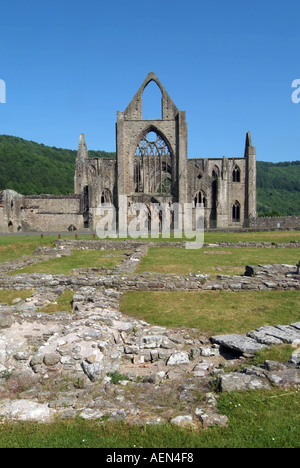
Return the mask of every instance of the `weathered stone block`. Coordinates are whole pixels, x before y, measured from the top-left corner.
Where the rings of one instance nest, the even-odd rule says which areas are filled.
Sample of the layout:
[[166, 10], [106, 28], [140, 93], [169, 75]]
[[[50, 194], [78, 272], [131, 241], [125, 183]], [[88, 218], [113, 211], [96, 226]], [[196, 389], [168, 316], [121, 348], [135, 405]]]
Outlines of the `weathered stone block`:
[[265, 345], [258, 343], [254, 340], [250, 338], [245, 335], [233, 334], [227, 335], [219, 335], [211, 337], [212, 343], [218, 344], [238, 353], [243, 354], [255, 354], [256, 352], [265, 348]]
[[271, 389], [272, 387], [268, 380], [265, 378], [239, 373], [226, 373], [218, 377], [219, 387], [222, 392], [227, 392], [247, 390], [266, 389]]

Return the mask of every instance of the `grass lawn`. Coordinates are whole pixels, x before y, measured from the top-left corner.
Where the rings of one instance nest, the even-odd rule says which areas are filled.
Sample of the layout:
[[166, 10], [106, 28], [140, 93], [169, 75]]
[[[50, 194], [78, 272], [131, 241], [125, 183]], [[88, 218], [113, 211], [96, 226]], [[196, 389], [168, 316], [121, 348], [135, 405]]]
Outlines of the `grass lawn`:
[[275, 389], [267, 392], [263, 391], [235, 392], [228, 394], [221, 394], [218, 399], [218, 407], [221, 414], [226, 414], [229, 419], [228, 427], [222, 428], [217, 427], [195, 431], [179, 428], [168, 424], [161, 426], [130, 426], [124, 423], [104, 423], [99, 420], [87, 421], [79, 419], [66, 421], [60, 420], [50, 424], [21, 423], [0, 425], [0, 448], [112, 448], [115, 452], [119, 448], [218, 448], [300, 448], [300, 431], [299, 416], [300, 404], [299, 393], [295, 390]]
[[205, 232], [204, 239], [206, 243], [229, 242], [244, 242], [248, 241], [261, 242], [266, 242], [285, 243], [293, 241], [300, 241], [300, 230], [296, 231], [273, 231], [251, 232]]
[[126, 315], [133, 316], [137, 318], [159, 326], [178, 327], [184, 326], [198, 329], [211, 335], [234, 333], [245, 333], [264, 325], [288, 324], [300, 321], [300, 291], [248, 291], [242, 292], [220, 291], [202, 291], [198, 292], [190, 291], [173, 291], [169, 292], [163, 291], [128, 291], [123, 296], [121, 302], [121, 312]]
[[61, 257], [41, 262], [37, 264], [29, 266], [19, 270], [8, 273], [11, 275], [23, 273], [39, 273], [60, 274], [64, 274], [66, 275], [71, 274], [73, 269], [94, 267], [99, 268], [105, 268], [109, 269], [114, 268], [117, 264], [121, 262], [124, 257], [125, 250], [115, 250], [111, 251], [97, 250], [84, 251], [80, 250], [74, 250], [71, 256]]
[[[300, 241], [300, 230], [295, 231], [273, 231], [251, 232], [204, 232], [204, 242], [207, 243], [230, 242], [242, 242], [251, 241], [283, 243], [287, 243], [293, 241]], [[195, 239], [191, 238], [186, 238], [184, 234], [180, 237], [174, 237], [174, 235], [171, 231], [169, 238], [161, 237], [161, 235], [157, 238], [151, 238], [151, 235], [137, 238], [136, 240], [140, 241], [144, 240], [154, 242], [168, 241], [173, 242], [182, 242], [187, 240], [191, 241]], [[114, 237], [108, 240], [119, 240], [119, 238]], [[124, 238], [120, 239], [124, 240]]]
[[46, 239], [42, 239], [37, 236], [19, 237], [4, 237], [0, 236], [0, 263], [12, 260], [28, 255], [32, 255], [35, 249], [41, 246], [45, 246], [54, 247], [54, 239], [58, 239], [50, 236]]
[[24, 299], [31, 297], [33, 290], [0, 290], [0, 303], [5, 303], [9, 305], [12, 305], [13, 300], [17, 299], [18, 298], [25, 300]]
[[[58, 239], [58, 235], [47, 235], [45, 234], [43, 239], [41, 239], [40, 235], [22, 236], [0, 236], [0, 263], [22, 257], [25, 255], [31, 255], [36, 248], [47, 245], [47, 246], [54, 247], [54, 242]], [[206, 243], [214, 243], [226, 241], [228, 242], [251, 241], [278, 242], [283, 242], [300, 241], [300, 231], [271, 231], [269, 232], [244, 232], [240, 233], [236, 232], [205, 232], [204, 238]], [[170, 239], [137, 239], [140, 240], [150, 240], [156, 242], [160, 242], [161, 240], [173, 242], [176, 241], [182, 241], [182, 238], [177, 239], [171, 234]], [[78, 240], [93, 240], [92, 234], [87, 234], [85, 235], [78, 235]], [[75, 239], [75, 234], [70, 235], [61, 235], [62, 239]], [[119, 238], [112, 238], [111, 240], [119, 241]]]
[[[0, 263], [3, 262], [16, 259], [26, 255], [32, 255], [35, 249], [42, 246], [46, 246], [53, 247], [56, 240], [58, 240], [58, 235], [44, 235], [43, 239], [38, 235], [32, 235], [30, 236], [0, 236]], [[94, 239], [92, 235], [83, 235], [78, 237], [78, 239], [90, 240]], [[72, 235], [62, 235], [61, 238], [64, 239], [74, 239], [74, 234]]]
[[275, 248], [242, 248], [204, 247], [200, 249], [192, 249], [165, 247], [157, 248], [153, 247], [149, 249], [148, 253], [142, 260], [137, 270], [139, 273], [148, 271], [153, 272], [183, 274], [188, 274], [192, 272], [198, 272], [215, 276], [219, 274], [236, 275], [244, 275], [246, 265], [271, 264], [283, 263], [287, 264], [296, 265], [300, 257], [300, 249], [290, 248], [281, 249]]

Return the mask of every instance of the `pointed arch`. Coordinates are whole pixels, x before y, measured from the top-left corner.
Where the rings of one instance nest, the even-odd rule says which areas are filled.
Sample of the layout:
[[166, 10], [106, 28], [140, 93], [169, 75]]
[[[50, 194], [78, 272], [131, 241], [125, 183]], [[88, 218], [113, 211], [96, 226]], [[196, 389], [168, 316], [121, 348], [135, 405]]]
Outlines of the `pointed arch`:
[[162, 106], [163, 98], [162, 91], [156, 80], [152, 79], [144, 86], [142, 97], [142, 119], [148, 119], [146, 120], [155, 119], [162, 119], [162, 113], [163, 111]]
[[232, 174], [232, 181], [235, 182], [240, 182], [241, 178], [241, 172], [239, 166], [236, 164], [233, 169]]
[[147, 76], [141, 87], [143, 93], [144, 90], [148, 85], [150, 83], [153, 81], [159, 88], [160, 89], [162, 94], [163, 94], [165, 90], [160, 81], [155, 73], [151, 72], [147, 75]]
[[199, 190], [194, 194], [193, 199], [193, 207], [195, 207], [199, 205], [202, 206], [206, 208], [207, 206], [207, 198], [205, 192], [201, 191], [203, 190]]
[[240, 204], [236, 199], [234, 203], [232, 206], [232, 221], [235, 222], [240, 222], [241, 208]]
[[111, 204], [112, 202], [112, 195], [110, 190], [106, 188], [102, 191], [101, 195], [100, 200], [101, 205], [106, 204]]
[[215, 164], [212, 170], [212, 179], [214, 180], [218, 179], [218, 178], [220, 175], [220, 170], [218, 166], [216, 165]]
[[137, 142], [134, 155], [134, 185], [136, 193], [165, 193], [172, 194], [173, 176], [172, 178], [174, 160], [171, 148], [165, 136], [154, 126], [150, 125], [141, 133], [140, 138]]
[[162, 119], [171, 119], [175, 118], [178, 113], [178, 109], [177, 108], [166, 91], [158, 78], [155, 73], [151, 72], [147, 76], [143, 83], [140, 87], [132, 100], [127, 107], [124, 113], [125, 119], [132, 120], [142, 120], [142, 96], [143, 92], [146, 87], [150, 82], [154, 81], [161, 91], [162, 95]]

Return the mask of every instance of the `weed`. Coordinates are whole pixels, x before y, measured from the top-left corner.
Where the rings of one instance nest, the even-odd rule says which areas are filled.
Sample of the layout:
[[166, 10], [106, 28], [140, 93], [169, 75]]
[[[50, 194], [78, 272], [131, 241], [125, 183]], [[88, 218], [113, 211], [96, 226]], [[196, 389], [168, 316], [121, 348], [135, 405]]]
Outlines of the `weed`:
[[85, 386], [84, 380], [80, 378], [78, 378], [73, 382], [73, 386], [77, 389], [83, 389]]
[[108, 373], [107, 376], [111, 378], [111, 383], [113, 384], [117, 384], [121, 381], [129, 380], [127, 376], [124, 375], [119, 373], [119, 372], [116, 371], [112, 373]]

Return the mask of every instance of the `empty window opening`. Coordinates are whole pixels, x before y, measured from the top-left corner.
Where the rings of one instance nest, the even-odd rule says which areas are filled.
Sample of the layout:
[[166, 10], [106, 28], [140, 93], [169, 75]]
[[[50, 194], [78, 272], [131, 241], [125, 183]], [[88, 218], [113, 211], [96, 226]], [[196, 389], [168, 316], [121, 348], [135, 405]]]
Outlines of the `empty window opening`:
[[214, 169], [212, 172], [212, 178], [213, 180], [217, 180], [218, 178], [219, 173], [218, 170]]
[[212, 201], [211, 212], [210, 216], [211, 220], [216, 220], [217, 218], [217, 209], [218, 189], [218, 168], [217, 168], [213, 170], [212, 175]]
[[101, 194], [101, 204], [111, 204], [112, 202], [112, 195], [109, 189], [104, 189]]
[[88, 212], [89, 210], [89, 188], [90, 187], [86, 186], [84, 188], [84, 212]]
[[84, 221], [84, 227], [85, 229], [89, 228], [89, 188], [90, 187], [86, 186], [84, 188], [84, 211], [83, 215]]
[[233, 170], [232, 175], [232, 181], [235, 182], [240, 182], [240, 170], [238, 166], [236, 165]]
[[234, 205], [232, 207], [232, 218], [233, 222], [239, 222], [240, 220], [240, 203], [237, 201], [235, 201]]
[[199, 206], [201, 206], [206, 207], [207, 203], [206, 204], [206, 199], [205, 194], [201, 191], [199, 191], [195, 194], [194, 199], [194, 207]]
[[170, 149], [164, 138], [151, 129], [141, 140], [136, 148], [134, 160], [134, 174], [135, 192], [140, 193], [171, 193], [172, 189], [172, 157]]
[[145, 88], [142, 97], [142, 105], [143, 119], [162, 119], [162, 94], [160, 89], [157, 84], [152, 80]]
[[157, 137], [157, 136], [156, 132], [152, 131], [151, 131], [147, 134], [147, 138], [148, 142], [153, 143], [156, 141]]

